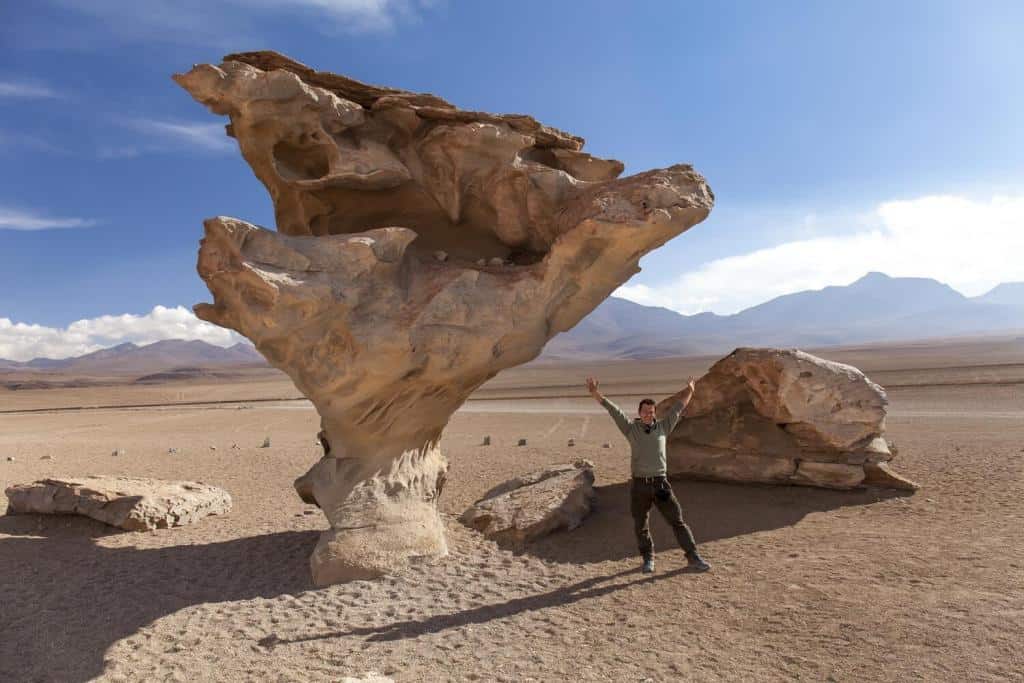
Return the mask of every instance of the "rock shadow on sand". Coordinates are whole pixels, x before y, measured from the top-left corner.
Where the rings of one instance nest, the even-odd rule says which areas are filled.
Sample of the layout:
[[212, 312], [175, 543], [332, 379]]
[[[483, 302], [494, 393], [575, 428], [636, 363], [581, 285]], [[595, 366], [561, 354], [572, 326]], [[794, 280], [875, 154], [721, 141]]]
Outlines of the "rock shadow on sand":
[[[872, 488], [843, 491], [794, 486], [746, 485], [674, 479], [672, 485], [683, 509], [684, 517], [699, 544], [734, 537], [793, 526], [810, 513], [830, 511], [845, 507], [866, 505], [911, 494], [905, 491]], [[520, 552], [560, 563], [586, 564], [637, 558], [637, 551], [629, 502], [629, 483], [622, 483], [595, 487], [596, 497], [592, 511], [579, 528], [569, 532], [559, 532], [533, 542]], [[670, 527], [653, 507], [650, 513], [650, 528], [656, 552], [679, 551]]]
[[314, 531], [283, 532], [199, 545], [184, 545], [156, 548], [106, 548], [96, 540], [111, 535], [109, 527], [91, 520], [60, 516], [17, 515], [0, 517], [0, 573], [0, 681], [88, 681], [104, 674], [106, 652], [112, 645], [162, 617], [197, 604], [269, 598], [313, 589], [309, 576], [308, 554], [320, 532]]

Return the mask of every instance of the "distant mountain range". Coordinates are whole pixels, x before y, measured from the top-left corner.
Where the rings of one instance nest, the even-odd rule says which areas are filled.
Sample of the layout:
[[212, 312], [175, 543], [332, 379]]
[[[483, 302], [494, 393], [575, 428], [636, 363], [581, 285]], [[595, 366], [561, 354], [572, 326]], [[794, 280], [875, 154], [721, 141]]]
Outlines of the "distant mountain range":
[[935, 280], [922, 278], [895, 278], [879, 273], [870, 273], [848, 286], [834, 286], [782, 296], [729, 316], [704, 313], [688, 316], [663, 308], [644, 306], [614, 297], [607, 299], [573, 329], [556, 337], [546, 347], [541, 359], [553, 360], [649, 357], [725, 353], [739, 346], [819, 347], [849, 344], [1024, 331], [1024, 283], [1005, 283], [981, 296], [970, 298]]
[[194, 369], [265, 364], [263, 357], [249, 344], [239, 343], [226, 349], [200, 340], [165, 340], [142, 346], [130, 342], [76, 357], [60, 359], [37, 358], [23, 362], [0, 359], [0, 371], [26, 370], [49, 371], [86, 375], [101, 374], [140, 375], [173, 369]]
[[[999, 333], [1024, 332], [1024, 282], [1001, 284], [982, 296], [968, 298], [936, 280], [920, 278], [893, 278], [880, 273], [871, 273], [847, 286], [834, 286], [782, 296], [729, 316], [704, 313], [688, 316], [663, 308], [644, 306], [619, 298], [609, 298], [571, 330], [550, 340], [540, 360], [579, 360], [644, 358], [725, 353], [739, 346], [823, 347], [836, 345]], [[26, 362], [0, 360], [0, 372], [25, 371], [70, 373], [77, 375], [133, 375], [140, 381], [162, 381], [195, 376], [216, 368], [265, 365], [265, 360], [251, 345], [240, 343], [226, 349], [200, 341], [166, 340], [143, 346], [127, 343], [74, 358], [56, 359], [37, 358]]]

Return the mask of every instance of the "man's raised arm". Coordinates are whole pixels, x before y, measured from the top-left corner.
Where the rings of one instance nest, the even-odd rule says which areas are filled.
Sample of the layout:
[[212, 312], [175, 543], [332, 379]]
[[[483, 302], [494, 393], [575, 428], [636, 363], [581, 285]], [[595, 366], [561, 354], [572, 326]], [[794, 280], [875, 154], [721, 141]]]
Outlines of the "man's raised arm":
[[613, 419], [620, 430], [624, 435], [627, 434], [630, 426], [630, 418], [614, 403], [602, 395], [598, 388], [598, 383], [596, 379], [589, 377], [586, 380], [588, 390], [592, 397], [604, 407]]
[[690, 377], [686, 386], [679, 392], [669, 398], [675, 402], [665, 416], [667, 431], [670, 434], [680, 420], [682, 414], [691, 400], [695, 390], [695, 383], [692, 377]]

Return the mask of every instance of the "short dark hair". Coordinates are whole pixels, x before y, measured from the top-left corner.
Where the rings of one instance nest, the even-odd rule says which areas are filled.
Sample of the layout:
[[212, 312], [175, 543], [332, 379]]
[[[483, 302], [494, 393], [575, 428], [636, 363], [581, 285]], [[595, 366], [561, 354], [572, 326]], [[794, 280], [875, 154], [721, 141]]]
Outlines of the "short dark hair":
[[640, 401], [638, 408], [639, 413], [642, 409], [645, 404], [646, 405], [657, 406], [654, 400], [650, 398], [645, 398]]

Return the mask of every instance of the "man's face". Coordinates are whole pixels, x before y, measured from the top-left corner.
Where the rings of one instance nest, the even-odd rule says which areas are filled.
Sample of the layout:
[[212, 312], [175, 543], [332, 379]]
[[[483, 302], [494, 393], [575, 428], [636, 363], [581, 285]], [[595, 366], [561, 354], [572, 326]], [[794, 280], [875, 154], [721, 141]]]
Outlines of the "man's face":
[[655, 406], [650, 404], [645, 404], [639, 407], [639, 415], [643, 424], [649, 425], [653, 423], [655, 419]]

